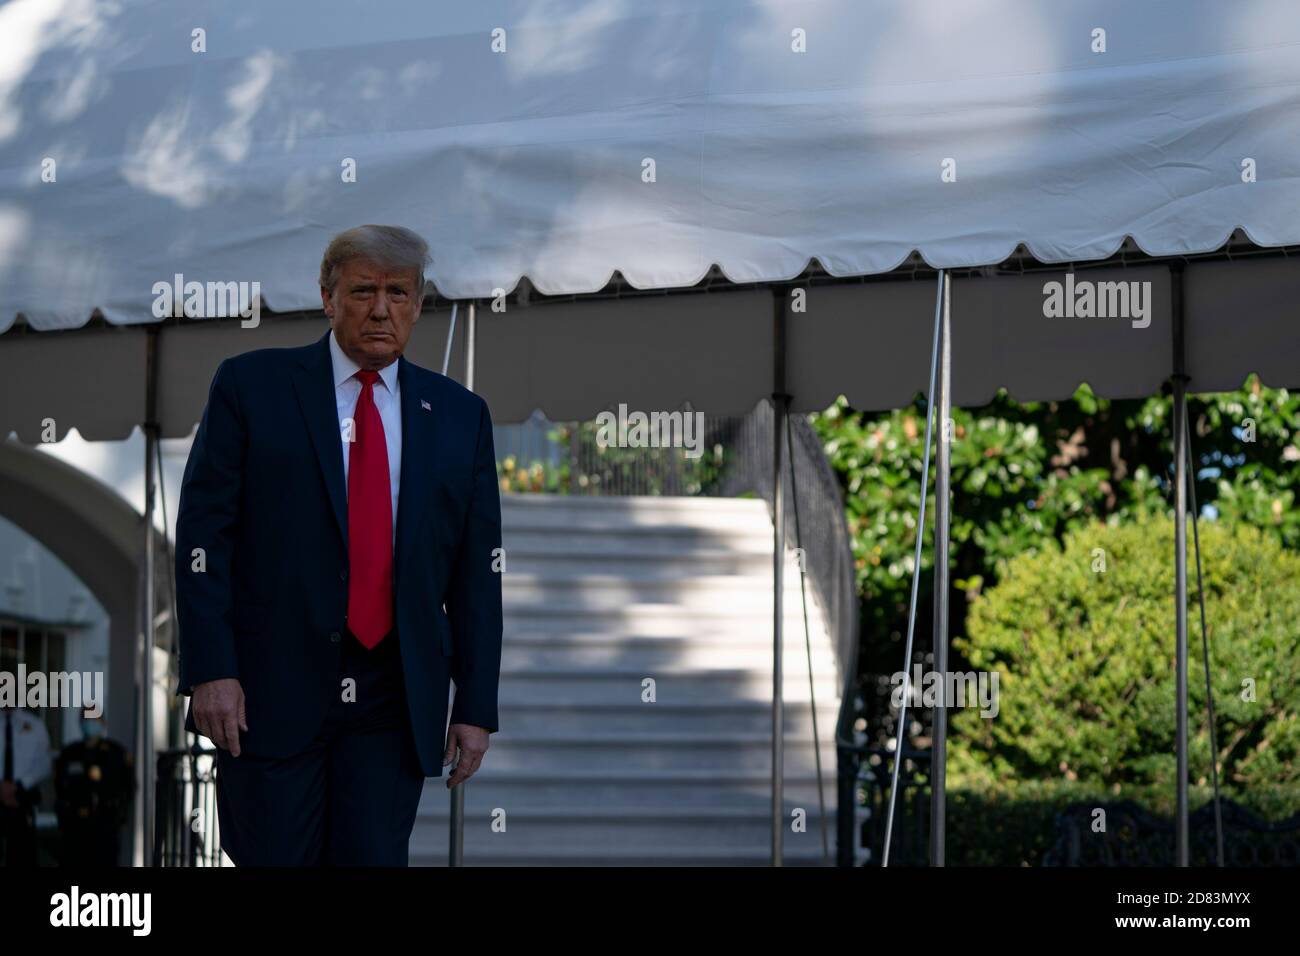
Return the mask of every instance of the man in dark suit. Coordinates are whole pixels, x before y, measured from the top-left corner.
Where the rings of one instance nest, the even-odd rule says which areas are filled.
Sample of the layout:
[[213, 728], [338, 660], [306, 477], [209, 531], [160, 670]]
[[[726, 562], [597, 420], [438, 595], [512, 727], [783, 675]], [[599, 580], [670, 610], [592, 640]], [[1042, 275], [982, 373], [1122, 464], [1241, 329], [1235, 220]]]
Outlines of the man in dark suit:
[[[186, 726], [217, 744], [217, 800], [223, 850], [239, 865], [367, 864], [403, 866], [424, 780], [460, 756], [446, 786], [461, 784], [477, 770], [495, 730], [502, 629], [500, 504], [490, 415], [485, 401], [456, 383], [401, 357], [422, 305], [427, 246], [414, 232], [396, 227], [361, 226], [334, 237], [323, 258], [319, 285], [331, 330], [308, 347], [253, 350], [220, 363], [184, 474], [176, 532], [181, 694], [192, 694]], [[450, 680], [456, 693], [447, 726]]]

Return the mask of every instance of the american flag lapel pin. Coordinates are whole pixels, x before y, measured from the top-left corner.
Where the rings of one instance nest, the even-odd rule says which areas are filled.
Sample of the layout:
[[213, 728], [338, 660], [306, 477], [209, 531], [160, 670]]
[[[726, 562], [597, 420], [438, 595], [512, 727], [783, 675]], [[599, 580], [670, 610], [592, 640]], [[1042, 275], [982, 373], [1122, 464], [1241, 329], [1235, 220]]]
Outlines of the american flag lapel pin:
[[431, 406], [429, 402], [425, 400], [421, 399], [420, 405], [422, 409], [427, 411], [431, 410]]

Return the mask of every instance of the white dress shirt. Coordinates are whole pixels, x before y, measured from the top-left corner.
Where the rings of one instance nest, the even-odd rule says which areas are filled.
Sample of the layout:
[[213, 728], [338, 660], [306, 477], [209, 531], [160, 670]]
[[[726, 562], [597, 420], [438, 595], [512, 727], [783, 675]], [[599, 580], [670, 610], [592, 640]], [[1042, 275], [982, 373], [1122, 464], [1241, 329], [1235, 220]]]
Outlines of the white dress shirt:
[[[4, 762], [4, 732], [6, 722], [13, 721], [13, 779], [27, 790], [33, 790], [50, 774], [52, 767], [49, 737], [44, 724], [39, 718], [27, 711], [14, 708], [0, 712], [0, 764]], [[0, 777], [5, 767], [0, 766]]]
[[[373, 385], [374, 402], [379, 412], [384, 431], [389, 469], [394, 541], [396, 532], [402, 444], [400, 392], [398, 377], [398, 364], [396, 360], [379, 370], [379, 378]], [[329, 342], [335, 388], [336, 406], [342, 442], [344, 485], [346, 497], [348, 485], [349, 460], [351, 447], [349, 435], [355, 435], [355, 423], [351, 429], [344, 425], [346, 421], [354, 421], [355, 410], [362, 388], [361, 382], [353, 376], [361, 368], [342, 351], [331, 329]]]

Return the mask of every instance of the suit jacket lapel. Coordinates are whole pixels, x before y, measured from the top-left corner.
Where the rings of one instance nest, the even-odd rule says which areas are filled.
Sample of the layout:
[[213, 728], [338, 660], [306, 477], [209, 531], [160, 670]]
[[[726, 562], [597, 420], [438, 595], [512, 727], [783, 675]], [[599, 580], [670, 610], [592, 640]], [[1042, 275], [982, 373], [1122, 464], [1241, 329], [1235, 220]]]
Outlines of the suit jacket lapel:
[[342, 460], [342, 440], [339, 428], [332, 364], [329, 356], [328, 331], [300, 362], [293, 372], [293, 384], [322, 472], [345, 549], [348, 545], [346, 498]]

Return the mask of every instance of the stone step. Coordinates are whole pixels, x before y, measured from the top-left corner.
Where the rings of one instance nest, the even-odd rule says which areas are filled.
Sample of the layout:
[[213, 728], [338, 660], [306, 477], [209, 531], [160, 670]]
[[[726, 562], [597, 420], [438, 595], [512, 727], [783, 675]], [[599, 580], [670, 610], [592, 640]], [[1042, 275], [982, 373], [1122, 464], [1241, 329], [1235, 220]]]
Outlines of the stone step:
[[[745, 559], [764, 555], [770, 563], [773, 544], [771, 530], [758, 529], [747, 531], [704, 531], [663, 526], [655, 526], [626, 531], [557, 526], [553, 529], [524, 529], [505, 526], [503, 530], [503, 544], [507, 554], [533, 555], [550, 551], [558, 542], [564, 545], [555, 549], [556, 557], [598, 555], [607, 550], [614, 555], [636, 553], [648, 556], [685, 557], [695, 553], [732, 552]], [[794, 544], [791, 540], [787, 545], [787, 554], [794, 555]]]
[[[465, 805], [489, 811], [496, 806], [543, 808], [625, 807], [631, 810], [665, 806], [715, 808], [723, 807], [770, 808], [770, 770], [744, 771], [725, 773], [714, 770], [675, 770], [515, 771], [498, 769], [489, 759], [465, 786]], [[817, 779], [814, 773], [784, 774], [784, 796], [787, 807], [818, 807]], [[440, 815], [445, 820], [450, 796], [443, 778], [428, 778], [421, 799], [420, 818]], [[828, 807], [835, 803], [835, 768], [823, 766], [824, 786]]]
[[[640, 634], [670, 636], [693, 635], [703, 637], [724, 633], [749, 632], [770, 634], [773, 614], [772, 598], [769, 593], [749, 603], [724, 608], [703, 604], [693, 607], [674, 604], [631, 602], [622, 605], [606, 603], [600, 605], [586, 604], [569, 595], [551, 600], [506, 600], [503, 607], [506, 632], [581, 632], [598, 631], [612, 635]], [[803, 628], [803, 606], [796, 596], [789, 596], [783, 603], [783, 621], [787, 635]], [[817, 623], [824, 633], [816, 600], [810, 592], [808, 599], [809, 624]]]
[[[770, 838], [770, 810], [764, 806], [749, 808], [672, 808], [629, 810], [619, 807], [539, 810], [499, 808], [504, 811], [470, 809], [467, 798], [464, 828], [465, 858], [477, 851], [490, 849], [498, 854], [514, 854], [563, 847], [651, 854], [668, 850], [684, 850], [704, 845], [719, 849], [763, 846]], [[820, 817], [816, 805], [801, 808], [802, 832], [793, 832], [794, 808], [786, 814], [786, 846], [804, 852], [821, 851]], [[410, 848], [412, 853], [433, 855], [447, 848], [448, 811], [444, 809], [421, 820], [430, 824], [415, 829]], [[834, 847], [834, 825], [828, 818], [829, 844]]]
[[[622, 530], [560, 526], [541, 528], [503, 524], [503, 545], [523, 551], [553, 552], [558, 555], [574, 556], [636, 553], [652, 555], [687, 556], [697, 552], [735, 553], [746, 556], [771, 555], [774, 543], [770, 524], [741, 531], [732, 529], [712, 530], [684, 525], [632, 525]], [[787, 540], [787, 550], [793, 554], [796, 542]]]
[[[606, 733], [686, 733], [707, 730], [716, 733], [770, 733], [772, 701], [701, 701], [627, 705], [584, 700], [577, 702], [519, 703], [512, 701], [499, 704], [500, 725], [510, 732], [544, 726], [551, 733], [578, 734], [596, 727]], [[784, 726], [787, 740], [802, 737], [811, 739], [813, 731], [812, 708], [808, 700], [786, 700], [784, 706]], [[835, 698], [818, 699], [817, 732], [825, 740], [834, 733], [838, 710]]]
[[[580, 547], [580, 541], [567, 548], [552, 547], [545, 543], [522, 544], [508, 538], [504, 543], [507, 576], [518, 573], [581, 575], [597, 573], [643, 576], [655, 574], [665, 577], [683, 577], [713, 575], [756, 577], [771, 581], [772, 557], [771, 549], [694, 548], [684, 547], [671, 549], [621, 545], [616, 548], [600, 549]], [[797, 560], [791, 555], [786, 574], [798, 574]]]
[[[556, 846], [525, 852], [491, 846], [464, 852], [464, 866], [553, 867], [557, 866], [574, 867], [762, 867], [770, 865], [769, 840], [760, 845], [733, 847], [702, 844], [687, 848], [639, 850], [586, 846], [574, 847]], [[830, 860], [824, 857], [819, 835], [812, 841], [806, 840], [796, 843], [786, 840], [782, 860], [784, 866], [835, 866], [835, 845], [832, 832], [830, 843]], [[411, 849], [410, 866], [447, 866], [447, 849], [428, 846], [422, 842], [419, 850]]]
[[[504, 770], [538, 770], [565, 767], [575, 770], [686, 769], [712, 769], [721, 772], [771, 769], [771, 734], [731, 732], [637, 733], [561, 733], [534, 726], [524, 731], [494, 734], [488, 748], [495, 767]], [[816, 768], [811, 738], [785, 739], [784, 762], [790, 772], [811, 772]], [[828, 731], [821, 742], [822, 767], [835, 766], [834, 740]]]
[[[769, 625], [768, 633], [743, 632], [714, 634], [708, 637], [648, 635], [619, 636], [599, 633], [506, 632], [503, 644], [503, 666], [553, 667], [574, 666], [596, 667], [614, 664], [625, 667], [641, 667], [674, 665], [684, 667], [762, 667], [766, 673], [771, 670], [772, 638]], [[806, 674], [808, 651], [801, 625], [798, 631], [786, 631], [783, 644], [783, 662], [786, 670]], [[836, 668], [834, 655], [827, 640], [814, 634], [810, 652], [815, 673], [834, 674]]]
[[[726, 518], [699, 525], [662, 520], [621, 517], [615, 514], [594, 514], [556, 511], [519, 518], [503, 511], [503, 543], [509, 541], [518, 544], [543, 544], [561, 539], [582, 547], [618, 546], [671, 551], [686, 548], [737, 548], [745, 550], [771, 549], [774, 540], [772, 523], [765, 518], [761, 521]], [[787, 547], [793, 549], [794, 541], [788, 540]]]
[[[715, 611], [752, 610], [758, 605], [771, 613], [772, 587], [770, 578], [735, 575], [691, 575], [676, 567], [669, 566], [651, 571], [624, 574], [543, 572], [535, 573], [509, 571], [502, 577], [503, 599], [513, 604], [546, 602], [555, 605], [573, 604], [586, 608], [616, 608], [631, 604], [666, 604], [687, 610], [705, 606]], [[785, 602], [792, 608], [800, 607], [801, 593], [798, 579], [786, 578], [783, 591]], [[810, 607], [814, 600], [813, 594], [809, 593]]]
[[[650, 670], [635, 667], [548, 669], [530, 668], [515, 670], [502, 666], [499, 687], [499, 699], [519, 703], [541, 703], [582, 699], [611, 703], [624, 703], [651, 708], [656, 704], [642, 701], [644, 680], [653, 679], [656, 702], [683, 701], [770, 700], [772, 692], [771, 671], [760, 668], [686, 668], [671, 666]], [[809, 693], [807, 671], [785, 670], [783, 674], [783, 692], [785, 700], [807, 700]], [[839, 691], [834, 672], [814, 673], [812, 692], [821, 700], [834, 699]]]
[[509, 515], [516, 524], [532, 520], [539, 521], [554, 515], [627, 523], [660, 524], [676, 523], [693, 527], [709, 527], [726, 523], [761, 522], [771, 524], [766, 502], [757, 498], [734, 498], [691, 496], [616, 496], [529, 494], [501, 493], [502, 516]]

